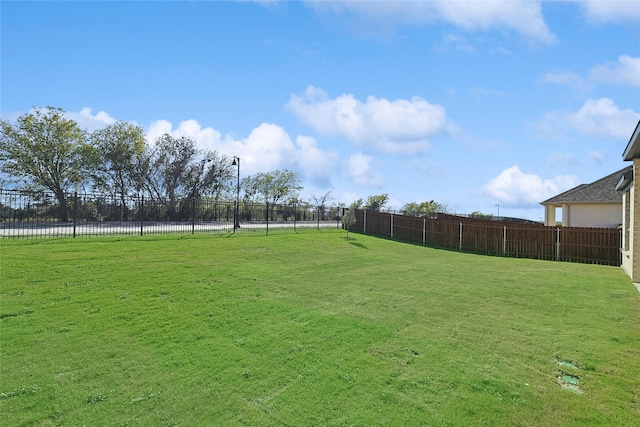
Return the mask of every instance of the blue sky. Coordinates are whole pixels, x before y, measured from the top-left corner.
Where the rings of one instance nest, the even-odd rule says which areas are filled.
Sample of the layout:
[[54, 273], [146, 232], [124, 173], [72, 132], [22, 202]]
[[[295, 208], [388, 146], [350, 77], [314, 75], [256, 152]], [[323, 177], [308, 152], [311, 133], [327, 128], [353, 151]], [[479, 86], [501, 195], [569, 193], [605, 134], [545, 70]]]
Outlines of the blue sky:
[[192, 137], [203, 148], [241, 157], [241, 176], [283, 168], [295, 171], [303, 181], [305, 198], [330, 192], [335, 204], [387, 192], [391, 207], [398, 209], [407, 202], [436, 200], [458, 213], [480, 212], [542, 220], [544, 209], [538, 203], [579, 184], [591, 182], [624, 167], [622, 153], [640, 117], [640, 1], [574, 1], [545, 2], [527, 1], [368, 1], [262, 2], [148, 1], [65, 2], [1, 1], [0, 116], [9, 121], [39, 105], [60, 107], [91, 132], [119, 119], [142, 125], [150, 141], [165, 132]]

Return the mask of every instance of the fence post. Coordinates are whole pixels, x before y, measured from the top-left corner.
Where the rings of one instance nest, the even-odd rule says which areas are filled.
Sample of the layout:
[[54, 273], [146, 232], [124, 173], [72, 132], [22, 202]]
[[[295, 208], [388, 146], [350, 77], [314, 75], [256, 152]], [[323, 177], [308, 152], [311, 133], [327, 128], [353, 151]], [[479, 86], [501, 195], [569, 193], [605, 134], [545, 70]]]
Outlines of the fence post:
[[266, 205], [266, 234], [264, 235], [268, 235], [269, 227], [269, 203], [267, 200]]
[[393, 225], [394, 215], [392, 214], [390, 214], [390, 238], [393, 239]]
[[192, 200], [192, 235], [195, 234], [195, 225], [196, 207], [196, 201], [195, 196]]
[[619, 248], [617, 254], [617, 266], [622, 266], [622, 252], [623, 248], [622, 243], [623, 245], [622, 227], [618, 227], [618, 244]]
[[507, 231], [507, 227], [505, 224], [503, 231], [503, 249], [502, 251], [504, 257], [506, 254], [506, 241]]
[[422, 244], [425, 245], [426, 243], [426, 218], [423, 218], [423, 235]]
[[463, 224], [464, 223], [460, 222], [459, 231], [459, 250], [462, 251], [462, 247], [463, 231]]
[[77, 196], [77, 192], [78, 191], [74, 192], [74, 202], [72, 214], [73, 216], [73, 238], [77, 237], [76, 236], [77, 213], [77, 202], [78, 198]]
[[140, 198], [140, 236], [143, 236], [144, 216], [144, 195], [142, 194]]
[[363, 234], [366, 234], [366, 223], [367, 211], [365, 208], [364, 213], [363, 230]]
[[560, 259], [560, 228], [557, 228], [556, 231], [557, 232], [556, 239], [556, 261], [559, 261]]

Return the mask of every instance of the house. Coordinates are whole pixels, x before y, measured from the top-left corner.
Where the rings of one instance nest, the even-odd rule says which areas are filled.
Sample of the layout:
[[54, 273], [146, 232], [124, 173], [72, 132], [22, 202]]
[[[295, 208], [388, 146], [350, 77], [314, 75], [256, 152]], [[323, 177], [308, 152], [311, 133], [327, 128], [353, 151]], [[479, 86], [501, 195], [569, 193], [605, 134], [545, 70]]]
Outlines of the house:
[[627, 167], [589, 184], [583, 184], [564, 192], [540, 203], [545, 207], [545, 226], [556, 226], [556, 208], [562, 208], [562, 226], [573, 227], [618, 228], [623, 222], [622, 192], [616, 191], [616, 185], [624, 175], [631, 172], [632, 166]]
[[622, 239], [621, 249], [622, 267], [623, 271], [629, 276], [634, 283], [640, 283], [640, 180], [633, 179], [640, 176], [640, 121], [639, 121], [623, 153], [623, 161], [632, 161], [631, 170], [622, 176], [616, 185], [616, 189], [621, 193], [623, 202]]

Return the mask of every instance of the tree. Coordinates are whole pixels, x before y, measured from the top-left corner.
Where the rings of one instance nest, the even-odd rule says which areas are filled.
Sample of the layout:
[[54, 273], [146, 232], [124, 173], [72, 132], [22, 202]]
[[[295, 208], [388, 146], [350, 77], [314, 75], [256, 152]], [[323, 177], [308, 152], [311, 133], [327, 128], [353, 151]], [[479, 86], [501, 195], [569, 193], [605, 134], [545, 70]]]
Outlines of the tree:
[[87, 132], [81, 129], [76, 122], [65, 117], [65, 111], [59, 108], [49, 107], [45, 109], [38, 107], [33, 112], [20, 116], [14, 126], [5, 120], [0, 120], [0, 159], [2, 171], [12, 176], [24, 179], [27, 187], [38, 190], [45, 189], [53, 192], [59, 203], [59, 218], [63, 223], [68, 221], [67, 193], [87, 181], [90, 171], [94, 168], [97, 161], [97, 154], [91, 145], [87, 143]]
[[198, 149], [194, 140], [186, 137], [175, 138], [168, 134], [164, 134], [156, 140], [153, 148], [146, 150], [141, 159], [140, 166], [141, 185], [153, 199], [166, 205], [168, 218], [176, 217], [178, 203], [183, 200], [194, 199], [203, 195], [215, 196], [226, 188], [233, 176], [233, 169], [229, 158], [216, 152], [205, 152]]
[[320, 226], [320, 220], [321, 216], [323, 216], [326, 209], [326, 204], [329, 199], [330, 201], [330, 195], [331, 191], [327, 191], [324, 195], [320, 196], [312, 195], [311, 198], [317, 209], [317, 225], [318, 231]]
[[227, 155], [221, 154], [216, 151], [203, 151], [198, 153], [202, 158], [196, 169], [196, 173], [192, 175], [193, 179], [190, 184], [190, 191], [187, 197], [192, 198], [205, 196], [219, 199], [222, 194], [227, 194], [230, 189], [230, 184], [234, 177], [234, 168], [232, 165], [232, 161]]
[[435, 213], [444, 213], [448, 212], [448, 208], [446, 204], [441, 204], [432, 200], [430, 201], [418, 203], [416, 202], [407, 203], [402, 207], [401, 211], [403, 215], [419, 217], [423, 218], [432, 216]]
[[375, 195], [369, 196], [364, 207], [365, 210], [379, 211], [385, 208], [385, 206], [389, 199], [388, 194], [383, 194], [379, 195]]
[[255, 203], [257, 203], [258, 199], [256, 176], [248, 176], [241, 179], [240, 185], [243, 194], [242, 197], [242, 202], [244, 209], [243, 215], [245, 220], [251, 220], [253, 215], [252, 209]]
[[358, 209], [356, 201], [350, 205], [350, 206], [346, 212], [342, 219], [343, 226], [345, 226], [347, 231], [347, 238], [348, 238], [350, 227], [356, 223], [356, 219], [355, 212]]
[[251, 188], [245, 188], [245, 194], [254, 194], [262, 199], [266, 203], [271, 205], [272, 207], [279, 202], [287, 198], [296, 198], [302, 188], [300, 184], [300, 180], [294, 172], [284, 169], [265, 173], [258, 173], [245, 181]]
[[469, 218], [486, 219], [490, 220], [494, 218], [493, 214], [485, 214], [479, 211], [475, 211], [469, 214]]
[[123, 220], [127, 221], [126, 197], [137, 189], [136, 185], [140, 180], [138, 174], [138, 164], [145, 150], [145, 136], [141, 127], [125, 122], [119, 121], [93, 133], [90, 138], [100, 157], [100, 160], [94, 174], [94, 185], [101, 190], [110, 192], [119, 197], [122, 206]]
[[364, 200], [361, 198], [358, 199], [352, 203], [356, 208], [357, 209], [363, 209], [364, 205]]

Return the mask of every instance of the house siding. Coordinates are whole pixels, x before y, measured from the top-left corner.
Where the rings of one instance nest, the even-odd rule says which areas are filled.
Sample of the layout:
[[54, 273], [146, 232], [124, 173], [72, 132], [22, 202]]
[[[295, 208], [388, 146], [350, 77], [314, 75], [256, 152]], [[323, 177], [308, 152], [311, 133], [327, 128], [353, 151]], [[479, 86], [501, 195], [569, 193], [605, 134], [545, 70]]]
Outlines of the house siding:
[[565, 223], [565, 206], [563, 206], [563, 225], [573, 227], [586, 227], [617, 228], [622, 224], [622, 205], [619, 203], [604, 204], [600, 203], [583, 203], [567, 205], [567, 220]]
[[[635, 219], [640, 217], [640, 203], [636, 203], [636, 195], [639, 194], [640, 180], [634, 178], [627, 195], [623, 200], [624, 203], [629, 203], [629, 209], [623, 209], [623, 215], [629, 215], [629, 218], [623, 217], [623, 224], [630, 224], [630, 232], [623, 232], [622, 251], [622, 259], [621, 266], [624, 272], [630, 277], [633, 282], [640, 282], [640, 257], [634, 255], [640, 254], [640, 224]], [[633, 159], [634, 177], [640, 176], [640, 159]]]
[[636, 203], [636, 196], [640, 194], [640, 180], [635, 178], [640, 177], [640, 158], [633, 159], [634, 171], [634, 179], [632, 189], [631, 202], [632, 200], [631, 218], [632, 230], [630, 234], [630, 242], [632, 265], [633, 265], [631, 277], [632, 281], [636, 282], [640, 282], [640, 257], [638, 256], [640, 253], [640, 232], [640, 222], [635, 220], [640, 217], [640, 203]]
[[595, 203], [566, 203], [559, 206], [545, 205], [545, 226], [555, 226], [556, 208], [561, 207], [562, 211], [562, 226], [571, 227], [618, 228], [622, 223], [622, 214], [623, 208], [622, 203], [606, 203], [599, 202]]
[[623, 161], [632, 161], [632, 174], [623, 181], [619, 181], [619, 184], [623, 184], [628, 189], [623, 200], [628, 206], [625, 205], [623, 210], [622, 251], [621, 249], [622, 259], [621, 265], [623, 270], [631, 279], [635, 284], [640, 284], [640, 174], [640, 120], [639, 120], [623, 154]]
[[632, 249], [633, 231], [628, 228], [630, 225], [634, 223], [634, 212], [633, 208], [634, 204], [634, 196], [635, 192], [633, 186], [625, 194], [623, 200], [624, 207], [623, 212], [623, 224], [625, 224], [625, 229], [623, 230], [621, 256], [621, 266], [624, 272], [631, 278], [633, 274], [633, 251]]

